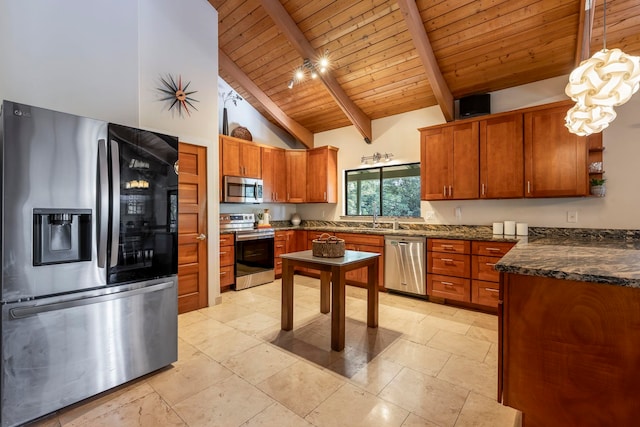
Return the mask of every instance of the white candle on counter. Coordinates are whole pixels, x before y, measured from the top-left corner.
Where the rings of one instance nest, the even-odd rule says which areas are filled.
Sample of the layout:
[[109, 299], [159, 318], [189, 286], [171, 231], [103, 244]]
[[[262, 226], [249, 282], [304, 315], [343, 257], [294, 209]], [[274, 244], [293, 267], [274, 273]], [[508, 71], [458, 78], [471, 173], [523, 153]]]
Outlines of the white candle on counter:
[[516, 233], [516, 222], [514, 221], [504, 221], [504, 234], [507, 235], [515, 235]]

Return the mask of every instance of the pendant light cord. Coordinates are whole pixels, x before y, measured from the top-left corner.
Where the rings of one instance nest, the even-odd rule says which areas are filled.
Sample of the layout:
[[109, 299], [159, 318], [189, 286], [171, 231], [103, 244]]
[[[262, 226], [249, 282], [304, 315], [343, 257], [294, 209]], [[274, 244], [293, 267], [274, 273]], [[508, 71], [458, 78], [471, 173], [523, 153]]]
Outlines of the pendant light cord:
[[604, 0], [603, 5], [603, 49], [606, 50], [606, 0]]

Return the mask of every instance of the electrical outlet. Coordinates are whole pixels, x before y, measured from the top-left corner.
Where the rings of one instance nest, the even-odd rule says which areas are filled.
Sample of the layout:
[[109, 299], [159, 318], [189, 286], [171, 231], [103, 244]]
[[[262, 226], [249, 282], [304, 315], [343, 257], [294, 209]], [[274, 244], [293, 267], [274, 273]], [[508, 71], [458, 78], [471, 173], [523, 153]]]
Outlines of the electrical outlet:
[[455, 217], [458, 221], [461, 220], [462, 216], [461, 207], [456, 207], [455, 210]]
[[577, 223], [578, 219], [578, 215], [577, 211], [567, 211], [567, 222], [570, 223]]
[[426, 220], [433, 220], [435, 219], [435, 215], [434, 211], [427, 211], [426, 214]]

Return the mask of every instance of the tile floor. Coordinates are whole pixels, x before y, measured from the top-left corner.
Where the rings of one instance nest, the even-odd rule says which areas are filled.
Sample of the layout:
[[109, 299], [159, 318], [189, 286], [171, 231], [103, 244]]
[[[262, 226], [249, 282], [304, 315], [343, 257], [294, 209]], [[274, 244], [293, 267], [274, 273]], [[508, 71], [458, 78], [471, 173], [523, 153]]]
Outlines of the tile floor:
[[222, 304], [179, 316], [179, 360], [171, 367], [59, 412], [33, 424], [39, 426], [244, 426], [457, 426], [520, 426], [520, 416], [516, 411], [496, 403], [497, 337], [497, 316], [450, 307], [387, 293], [380, 294], [379, 329], [366, 328], [366, 291], [348, 286], [347, 295], [346, 349], [339, 353], [330, 350], [330, 316], [319, 313], [319, 280], [295, 275], [294, 331], [280, 331], [280, 281], [238, 292], [224, 293]]

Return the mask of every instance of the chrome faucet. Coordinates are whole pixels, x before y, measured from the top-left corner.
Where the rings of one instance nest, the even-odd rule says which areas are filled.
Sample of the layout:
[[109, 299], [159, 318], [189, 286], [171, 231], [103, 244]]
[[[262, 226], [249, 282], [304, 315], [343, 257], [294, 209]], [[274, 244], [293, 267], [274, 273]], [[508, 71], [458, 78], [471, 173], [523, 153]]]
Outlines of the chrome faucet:
[[378, 216], [377, 211], [377, 204], [374, 200], [373, 205], [373, 222], [372, 226], [373, 228], [377, 228], [378, 226], [377, 220]]

